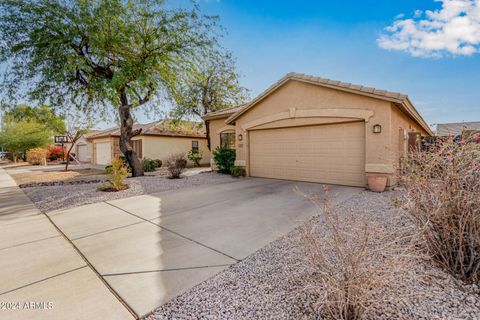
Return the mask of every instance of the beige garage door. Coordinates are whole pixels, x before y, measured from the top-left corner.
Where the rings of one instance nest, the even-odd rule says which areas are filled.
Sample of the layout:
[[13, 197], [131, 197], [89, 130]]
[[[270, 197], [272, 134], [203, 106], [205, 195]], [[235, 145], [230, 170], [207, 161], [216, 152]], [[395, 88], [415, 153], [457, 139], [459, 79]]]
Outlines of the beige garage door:
[[95, 162], [96, 164], [105, 165], [109, 165], [111, 162], [111, 143], [109, 142], [102, 142], [100, 143], [95, 143], [95, 158], [96, 156]]
[[365, 127], [364, 122], [353, 122], [355, 123], [335, 124], [261, 130], [250, 131], [250, 176], [315, 182], [356, 186], [365, 186]]
[[88, 150], [87, 145], [78, 145], [77, 150], [77, 157], [78, 161], [83, 162], [87, 162], [88, 160]]

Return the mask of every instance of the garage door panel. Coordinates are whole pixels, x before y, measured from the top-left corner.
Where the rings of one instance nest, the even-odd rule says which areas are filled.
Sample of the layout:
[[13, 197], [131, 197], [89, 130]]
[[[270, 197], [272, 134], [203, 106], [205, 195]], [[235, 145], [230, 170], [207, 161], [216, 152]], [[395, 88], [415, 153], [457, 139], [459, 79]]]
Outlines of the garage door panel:
[[101, 142], [95, 144], [96, 151], [95, 154], [96, 159], [95, 163], [101, 165], [109, 165], [111, 162], [111, 143], [109, 142]]
[[272, 178], [361, 186], [365, 185], [364, 163], [365, 159], [365, 128], [363, 122], [351, 123], [275, 129], [257, 130], [250, 132], [250, 175], [254, 176]]
[[78, 153], [77, 158], [80, 162], [84, 162], [88, 161], [88, 152], [87, 145], [78, 145]]

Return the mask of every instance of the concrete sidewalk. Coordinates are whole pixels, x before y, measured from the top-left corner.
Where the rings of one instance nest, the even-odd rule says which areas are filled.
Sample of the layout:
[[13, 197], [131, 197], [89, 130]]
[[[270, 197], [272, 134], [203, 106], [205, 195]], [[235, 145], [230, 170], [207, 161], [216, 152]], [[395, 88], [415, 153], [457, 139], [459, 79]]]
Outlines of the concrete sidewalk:
[[90, 267], [71, 244], [53, 225], [45, 215], [40, 212], [6, 172], [0, 167], [0, 319], [123, 319], [134, 319], [134, 317]]

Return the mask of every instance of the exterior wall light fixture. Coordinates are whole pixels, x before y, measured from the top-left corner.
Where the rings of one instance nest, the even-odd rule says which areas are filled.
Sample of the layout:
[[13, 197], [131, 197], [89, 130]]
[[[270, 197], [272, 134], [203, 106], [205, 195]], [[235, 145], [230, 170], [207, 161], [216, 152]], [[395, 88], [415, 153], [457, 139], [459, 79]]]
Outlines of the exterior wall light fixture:
[[382, 128], [380, 124], [375, 124], [373, 127], [373, 133], [381, 133]]
[[241, 141], [243, 140], [243, 135], [241, 134], [238, 135], [238, 140]]

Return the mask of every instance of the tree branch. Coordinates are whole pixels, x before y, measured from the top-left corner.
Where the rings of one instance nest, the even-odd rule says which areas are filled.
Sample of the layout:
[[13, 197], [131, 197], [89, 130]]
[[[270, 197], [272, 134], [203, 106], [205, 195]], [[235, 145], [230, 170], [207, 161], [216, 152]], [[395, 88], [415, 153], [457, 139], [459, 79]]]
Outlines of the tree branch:
[[133, 130], [130, 136], [131, 137], [133, 137], [141, 134], [143, 130], [141, 129], [143, 128], [141, 128]]
[[154, 91], [155, 93], [155, 88], [152, 82], [148, 85], [148, 89], [146, 93], [142, 98], [136, 91], [137, 90], [132, 90], [137, 97], [138, 99], [139, 100], [135, 103], [130, 104], [131, 107], [135, 106], [139, 106], [144, 104], [148, 102], [152, 98]]

